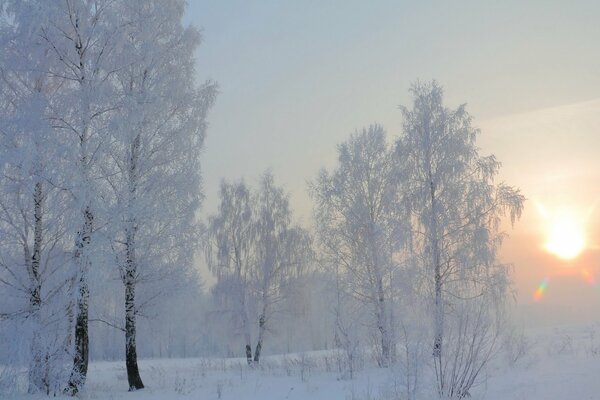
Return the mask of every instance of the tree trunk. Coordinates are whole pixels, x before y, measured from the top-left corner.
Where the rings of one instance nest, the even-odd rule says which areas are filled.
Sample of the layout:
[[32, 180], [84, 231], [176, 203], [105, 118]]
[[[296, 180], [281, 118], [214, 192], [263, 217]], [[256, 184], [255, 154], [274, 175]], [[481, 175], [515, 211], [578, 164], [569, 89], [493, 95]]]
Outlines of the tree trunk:
[[247, 340], [245, 347], [245, 351], [248, 365], [252, 365], [252, 359], [253, 361], [251, 346]]
[[129, 387], [129, 391], [133, 391], [143, 389], [144, 385], [140, 375], [137, 361], [136, 328], [135, 287], [137, 279], [136, 245], [135, 238], [137, 227], [137, 220], [134, 211], [137, 199], [137, 184], [138, 178], [137, 171], [139, 151], [142, 134], [138, 133], [131, 144], [130, 149], [128, 171], [128, 202], [127, 207], [128, 216], [126, 228], [126, 259], [124, 280], [125, 288], [125, 332], [126, 354], [126, 365]]
[[125, 288], [126, 298], [125, 300], [126, 312], [125, 335], [126, 339], [126, 365], [129, 388], [129, 391], [133, 391], [143, 389], [144, 385], [140, 376], [137, 360], [136, 335], [135, 306], [134, 300], [135, 298], [135, 288], [134, 284], [126, 284]]
[[89, 300], [89, 289], [86, 279], [80, 279], [79, 284], [79, 290], [77, 304], [77, 313], [75, 329], [75, 352], [72, 371], [69, 381], [69, 391], [71, 395], [77, 394], [85, 383], [88, 368], [89, 358], [88, 312]]
[[43, 201], [42, 182], [35, 183], [33, 198], [34, 204], [34, 234], [33, 253], [30, 258], [26, 249], [26, 262], [29, 267], [30, 289], [30, 312], [33, 323], [33, 335], [31, 349], [32, 351], [28, 374], [29, 382], [29, 393], [43, 392], [48, 390], [44, 377], [44, 361], [43, 350], [41, 344], [41, 285], [40, 268], [42, 237], [43, 233], [42, 228], [42, 205]]
[[245, 352], [247, 360], [248, 365], [252, 365], [252, 360], [251, 337], [250, 328], [248, 320], [248, 314], [246, 308], [246, 291], [241, 279], [241, 275], [238, 271], [238, 281], [239, 285], [238, 290], [238, 294], [240, 297], [240, 302], [239, 306], [240, 308], [245, 345]]
[[257, 343], [254, 356], [254, 363], [259, 363], [260, 359], [263, 342], [266, 325], [265, 315], [263, 311], [263, 313], [259, 319], [259, 331]]
[[72, 370], [68, 385], [68, 392], [72, 395], [76, 395], [85, 383], [87, 374], [89, 359], [89, 342], [88, 319], [89, 297], [89, 288], [87, 280], [87, 274], [90, 268], [91, 262], [89, 255], [89, 247], [91, 243], [91, 237], [93, 226], [93, 215], [89, 206], [84, 209], [84, 225], [82, 230], [78, 235], [78, 239], [76, 245], [75, 260], [79, 268], [78, 272], [79, 276], [77, 303], [77, 314], [75, 324], [75, 352]]
[[442, 359], [443, 329], [443, 309], [442, 288], [440, 270], [440, 266], [439, 264], [435, 266], [435, 292], [434, 309], [435, 307], [434, 316], [434, 336], [433, 355], [436, 372], [438, 383], [438, 390], [441, 396], [444, 391], [444, 383]]
[[247, 360], [248, 365], [252, 365], [253, 357], [252, 359], [251, 338], [247, 316], [247, 315], [244, 308], [243, 324], [245, 344], [245, 352]]
[[139, 372], [137, 360], [136, 335], [136, 321], [135, 298], [135, 285], [137, 268], [136, 264], [133, 232], [128, 232], [127, 245], [127, 254], [125, 278], [125, 332], [126, 354], [126, 365], [129, 388], [129, 391], [133, 391], [145, 388]]
[[75, 352], [73, 366], [70, 377], [67, 390], [73, 396], [78, 393], [85, 383], [89, 360], [89, 335], [88, 324], [89, 290], [87, 274], [91, 268], [90, 249], [93, 226], [93, 213], [91, 209], [90, 194], [91, 187], [89, 158], [87, 146], [88, 146], [90, 123], [90, 84], [86, 76], [85, 50], [79, 32], [78, 19], [75, 26], [78, 36], [75, 48], [79, 56], [79, 75], [78, 79], [81, 97], [81, 123], [79, 135], [79, 166], [84, 191], [80, 195], [84, 205], [83, 216], [84, 221], [82, 230], [78, 232], [74, 257], [78, 270], [78, 286], [74, 341], [75, 345]]
[[391, 350], [390, 335], [387, 318], [385, 303], [385, 298], [383, 290], [383, 285], [380, 279], [378, 285], [378, 290], [377, 319], [378, 329], [380, 333], [381, 337], [381, 356], [380, 367], [388, 367], [389, 365], [391, 356], [390, 355]]
[[381, 259], [383, 251], [378, 243], [378, 239], [381, 239], [374, 212], [371, 212], [370, 223], [369, 246], [371, 257], [371, 264], [372, 275], [375, 282], [372, 289], [375, 300], [375, 315], [377, 328], [380, 334], [380, 338], [381, 352], [378, 356], [378, 363], [380, 367], [388, 367], [391, 359], [391, 352], [390, 325], [388, 320], [386, 299], [383, 278], [382, 263]]
[[445, 389], [444, 373], [442, 359], [444, 316], [442, 292], [442, 275], [441, 270], [440, 247], [438, 232], [436, 208], [436, 193], [435, 186], [432, 180], [430, 182], [430, 205], [431, 209], [430, 224], [430, 234], [434, 280], [434, 333], [433, 356], [439, 395], [443, 397]]

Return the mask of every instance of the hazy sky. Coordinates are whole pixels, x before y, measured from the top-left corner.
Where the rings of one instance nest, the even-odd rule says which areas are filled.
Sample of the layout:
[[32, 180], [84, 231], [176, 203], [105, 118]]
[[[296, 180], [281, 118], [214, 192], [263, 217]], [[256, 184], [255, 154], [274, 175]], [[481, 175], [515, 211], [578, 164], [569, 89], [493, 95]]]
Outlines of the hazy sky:
[[[306, 182], [314, 178], [319, 168], [335, 164], [335, 146], [356, 129], [377, 121], [385, 126], [391, 139], [400, 132], [401, 118], [397, 105], [410, 103], [407, 90], [413, 80], [437, 78], [446, 88], [446, 103], [452, 107], [465, 102], [482, 131], [480, 145], [485, 153], [495, 153], [504, 165], [501, 178], [520, 187], [529, 200], [524, 215], [507, 241], [501, 256], [514, 264], [518, 301], [536, 323], [579, 321], [600, 320], [600, 289], [585, 280], [580, 272], [588, 269], [600, 279], [600, 210], [593, 211], [600, 194], [600, 2], [596, 1], [330, 1], [219, 1], [191, 0], [186, 20], [203, 28], [204, 41], [198, 52], [198, 79], [216, 79], [221, 91], [209, 117], [210, 126], [203, 159], [206, 200], [203, 215], [216, 211], [218, 180], [244, 178], [252, 184], [265, 168], [272, 168], [278, 182], [286, 186], [299, 219], [307, 225], [311, 223], [311, 205], [306, 192]], [[544, 251], [544, 222], [535, 203], [551, 210], [566, 208], [585, 219], [588, 248], [576, 261], [564, 262]], [[532, 294], [543, 278], [550, 280], [543, 300], [533, 303]]]

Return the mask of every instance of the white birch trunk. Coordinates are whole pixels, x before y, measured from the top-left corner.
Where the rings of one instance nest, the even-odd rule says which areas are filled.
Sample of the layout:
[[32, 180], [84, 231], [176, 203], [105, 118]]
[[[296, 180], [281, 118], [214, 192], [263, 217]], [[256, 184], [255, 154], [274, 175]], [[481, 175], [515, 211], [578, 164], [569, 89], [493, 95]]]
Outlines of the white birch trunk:
[[128, 214], [126, 230], [126, 259], [124, 279], [125, 291], [125, 332], [126, 354], [126, 365], [129, 388], [129, 392], [145, 388], [141, 378], [137, 362], [136, 329], [135, 289], [137, 277], [137, 261], [135, 255], [136, 251], [135, 236], [137, 228], [137, 223], [134, 211], [137, 193], [137, 170], [138, 156], [140, 144], [140, 134], [137, 134], [131, 146], [131, 151], [129, 159], [128, 178]]
[[79, 135], [79, 145], [80, 155], [78, 167], [80, 171], [83, 188], [79, 194], [83, 207], [83, 227], [77, 235], [75, 253], [74, 257], [78, 274], [76, 302], [75, 335], [75, 350], [72, 373], [69, 380], [68, 391], [74, 396], [85, 383], [89, 360], [89, 335], [88, 328], [89, 290], [87, 274], [91, 267], [91, 261], [89, 253], [93, 226], [93, 215], [90, 196], [91, 187], [90, 172], [90, 160], [88, 153], [89, 130], [91, 121], [90, 112], [89, 83], [86, 79], [85, 56], [80, 35], [75, 46], [79, 55], [79, 85], [82, 98], [81, 123], [81, 131]]

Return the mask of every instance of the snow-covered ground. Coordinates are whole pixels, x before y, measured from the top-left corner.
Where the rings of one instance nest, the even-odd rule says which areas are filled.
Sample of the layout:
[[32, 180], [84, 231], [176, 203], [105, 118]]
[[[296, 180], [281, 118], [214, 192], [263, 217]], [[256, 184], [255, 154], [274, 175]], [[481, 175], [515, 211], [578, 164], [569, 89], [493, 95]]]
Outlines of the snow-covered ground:
[[[397, 369], [382, 369], [371, 366], [368, 360], [352, 380], [341, 379], [335, 352], [323, 351], [304, 354], [295, 354], [266, 357], [260, 368], [249, 368], [243, 359], [175, 359], [141, 360], [140, 367], [147, 389], [132, 393], [128, 392], [124, 362], [95, 362], [90, 365], [89, 379], [84, 392], [79, 395], [84, 399], [148, 399], [152, 400], [191, 399], [224, 399], [267, 400], [271, 399], [356, 400], [403, 399], [402, 378]], [[474, 399], [501, 400], [541, 399], [546, 400], [585, 400], [600, 399], [600, 324], [576, 328], [553, 328], [530, 330], [515, 340], [511, 350], [501, 353], [486, 373], [486, 377], [472, 394]], [[2, 397], [31, 400], [36, 397], [24, 395]], [[423, 386], [421, 399], [433, 398]]]

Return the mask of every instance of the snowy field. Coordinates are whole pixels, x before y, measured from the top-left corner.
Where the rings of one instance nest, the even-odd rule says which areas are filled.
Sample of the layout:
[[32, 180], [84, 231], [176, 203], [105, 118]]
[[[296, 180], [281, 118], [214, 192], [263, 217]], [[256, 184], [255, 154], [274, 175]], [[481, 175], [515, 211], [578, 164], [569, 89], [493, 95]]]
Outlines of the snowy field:
[[[402, 374], [399, 368], [384, 369], [373, 367], [368, 359], [352, 380], [342, 379], [337, 367], [339, 360], [334, 350], [266, 357], [259, 368], [249, 368], [243, 359], [177, 359], [141, 360], [140, 367], [147, 389], [129, 394], [126, 390], [127, 381], [124, 362], [91, 362], [88, 383], [79, 397], [85, 399], [231, 399], [298, 399], [327, 400], [331, 399], [356, 400], [405, 399]], [[515, 339], [509, 349], [498, 355], [493, 366], [486, 371], [486, 377], [472, 393], [474, 399], [499, 400], [519, 400], [532, 399], [555, 400], [590, 400], [600, 398], [600, 325], [575, 328], [555, 328], [530, 330]], [[419, 399], [427, 399], [435, 397], [425, 389], [426, 383], [422, 381]], [[2, 397], [9, 399], [35, 399], [35, 396], [18, 395]]]

